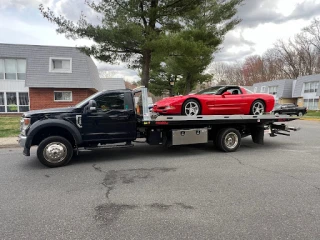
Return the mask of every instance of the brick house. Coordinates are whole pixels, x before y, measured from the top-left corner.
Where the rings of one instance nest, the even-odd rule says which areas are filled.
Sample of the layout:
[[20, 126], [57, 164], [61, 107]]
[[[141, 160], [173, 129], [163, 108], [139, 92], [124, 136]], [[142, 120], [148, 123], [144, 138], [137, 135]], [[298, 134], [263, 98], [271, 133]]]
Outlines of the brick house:
[[124, 79], [100, 79], [98, 70], [92, 59], [86, 55], [80, 52], [77, 48], [71, 47], [49, 46], [10, 44], [0, 44], [0, 113], [16, 113], [45, 108], [62, 107], [74, 105], [94, 93], [101, 90], [121, 89], [125, 88]]

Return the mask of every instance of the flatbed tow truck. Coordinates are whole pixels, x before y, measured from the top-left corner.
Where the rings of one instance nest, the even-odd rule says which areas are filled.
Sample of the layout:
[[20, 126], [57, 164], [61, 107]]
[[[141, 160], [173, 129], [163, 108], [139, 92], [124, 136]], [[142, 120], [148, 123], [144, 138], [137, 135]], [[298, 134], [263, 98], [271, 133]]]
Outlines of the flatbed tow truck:
[[[37, 156], [40, 162], [49, 167], [60, 167], [67, 164], [73, 156], [83, 150], [133, 147], [136, 140], [142, 138], [150, 145], [162, 145], [168, 147], [178, 145], [201, 144], [211, 142], [220, 150], [226, 152], [234, 152], [240, 147], [242, 138], [251, 136], [254, 143], [263, 144], [265, 132], [268, 132], [272, 138], [279, 134], [289, 136], [291, 131], [298, 131], [293, 127], [288, 127], [285, 123], [299, 118], [286, 115], [217, 115], [179, 116], [158, 116], [150, 113], [148, 106], [148, 93], [147, 88], [142, 87], [134, 90], [116, 90], [99, 92], [86, 99], [75, 106], [67, 108], [60, 108], [31, 111], [24, 113], [21, 119], [21, 132], [19, 136], [19, 141], [25, 156], [30, 156], [30, 150], [31, 146], [37, 146]], [[136, 93], [141, 93], [142, 115], [138, 114], [135, 104], [134, 97]]]

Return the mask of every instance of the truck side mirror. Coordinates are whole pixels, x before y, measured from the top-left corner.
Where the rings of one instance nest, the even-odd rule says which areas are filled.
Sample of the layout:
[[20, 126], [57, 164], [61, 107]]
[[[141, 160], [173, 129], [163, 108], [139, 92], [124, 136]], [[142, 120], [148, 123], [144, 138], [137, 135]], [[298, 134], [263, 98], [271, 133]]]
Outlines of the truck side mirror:
[[96, 112], [97, 111], [97, 107], [96, 107], [97, 105], [95, 100], [90, 100], [88, 104], [84, 109], [84, 113]]
[[98, 109], [96, 108], [97, 106], [96, 101], [94, 100], [90, 100], [88, 105], [89, 107], [90, 112], [94, 112]]

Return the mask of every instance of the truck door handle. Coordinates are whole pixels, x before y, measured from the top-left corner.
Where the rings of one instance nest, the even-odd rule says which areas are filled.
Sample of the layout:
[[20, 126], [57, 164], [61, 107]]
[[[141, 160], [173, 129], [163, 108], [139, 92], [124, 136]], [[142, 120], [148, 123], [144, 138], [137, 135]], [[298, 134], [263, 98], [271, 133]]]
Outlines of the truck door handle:
[[113, 120], [126, 120], [130, 117], [127, 115], [110, 115], [109, 118]]

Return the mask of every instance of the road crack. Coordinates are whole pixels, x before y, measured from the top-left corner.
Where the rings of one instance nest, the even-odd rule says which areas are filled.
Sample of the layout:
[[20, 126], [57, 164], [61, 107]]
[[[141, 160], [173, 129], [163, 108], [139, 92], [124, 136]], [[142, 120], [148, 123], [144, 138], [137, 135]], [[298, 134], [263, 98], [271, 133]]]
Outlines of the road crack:
[[240, 159], [229, 154], [228, 154], [230, 157], [237, 161], [240, 165], [249, 167], [263, 171], [272, 173], [285, 176], [296, 180], [301, 182], [316, 189], [320, 192], [320, 187], [318, 187], [309, 183], [308, 182], [296, 177], [289, 174], [283, 173], [285, 172], [274, 171], [269, 169], [263, 168], [248, 164], [244, 164]]

